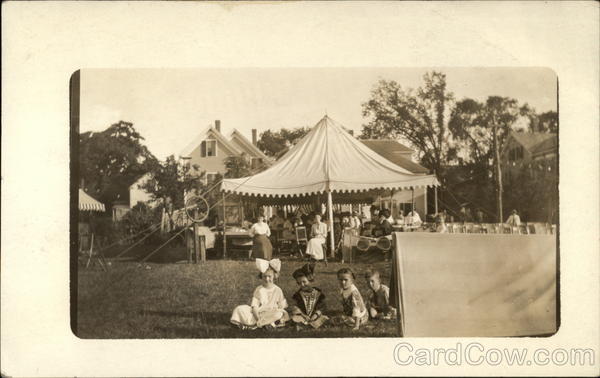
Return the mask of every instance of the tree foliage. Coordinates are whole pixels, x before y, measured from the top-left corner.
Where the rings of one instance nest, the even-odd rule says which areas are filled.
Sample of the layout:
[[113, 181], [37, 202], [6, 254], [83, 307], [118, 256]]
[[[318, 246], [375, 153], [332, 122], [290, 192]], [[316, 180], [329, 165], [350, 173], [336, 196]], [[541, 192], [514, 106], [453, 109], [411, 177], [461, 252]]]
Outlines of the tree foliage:
[[501, 150], [510, 131], [521, 116], [522, 109], [518, 104], [517, 100], [509, 98], [496, 96], [491, 96], [483, 103], [470, 99], [464, 99], [458, 102], [451, 112], [449, 127], [454, 139], [458, 143], [459, 157], [459, 162], [476, 165], [484, 169], [491, 166], [493, 158], [493, 128], [496, 127], [499, 144], [499, 150]]
[[251, 161], [249, 157], [243, 152], [240, 156], [235, 155], [227, 157], [224, 162], [226, 170], [224, 177], [227, 178], [237, 178], [250, 176], [253, 173], [251, 167]]
[[533, 126], [531, 131], [539, 132], [558, 133], [558, 114], [553, 111], [549, 111], [539, 114], [537, 114], [532, 123]]
[[523, 220], [528, 221], [533, 221], [557, 223], [558, 219], [558, 172], [556, 172], [556, 160], [542, 161], [533, 161], [528, 164], [512, 169], [506, 183], [504, 210], [505, 214], [514, 209], [518, 210]]
[[139, 177], [149, 171], [156, 162], [156, 159], [142, 142], [144, 139], [136, 130], [131, 122], [119, 121], [101, 132], [87, 132], [80, 135], [79, 156], [79, 169], [80, 179], [83, 179], [84, 189], [93, 196], [110, 207], [111, 203], [123, 197], [132, 183]]
[[156, 163], [150, 173], [150, 178], [143, 184], [140, 187], [150, 194], [152, 200], [156, 201], [175, 209], [184, 207], [184, 193], [202, 187], [200, 170], [196, 164], [192, 166], [188, 164], [175, 159], [174, 155], [170, 155], [163, 161]]
[[300, 127], [292, 129], [283, 128], [278, 131], [267, 130], [260, 134], [259, 140], [257, 142], [257, 147], [263, 151], [267, 156], [276, 156], [285, 149], [295, 144], [307, 134], [311, 129], [307, 127]]
[[[139, 202], [129, 211], [123, 216], [119, 223], [119, 229], [124, 237], [132, 235], [135, 235], [144, 231], [148, 232], [150, 226], [158, 224], [161, 220], [161, 212], [159, 207], [151, 207], [145, 203]], [[160, 234], [156, 233], [154, 235], [144, 240], [143, 244], [155, 244]]]
[[439, 72], [425, 73], [423, 78], [424, 84], [415, 90], [409, 88], [405, 89], [395, 81], [380, 80], [372, 91], [370, 100], [363, 104], [363, 115], [371, 120], [363, 127], [361, 138], [390, 138], [405, 140], [416, 150], [423, 165], [434, 171], [441, 173], [446, 165], [455, 160], [456, 153], [447, 124], [447, 117], [455, 96], [447, 90], [445, 75]]
[[[527, 104], [521, 104], [515, 99], [498, 96], [490, 96], [484, 102], [466, 98], [456, 102], [453, 94], [446, 89], [446, 75], [435, 71], [423, 75], [423, 83], [418, 89], [404, 88], [393, 80], [380, 80], [372, 90], [370, 99], [363, 104], [363, 114], [369, 121], [363, 127], [361, 138], [387, 138], [396, 139], [411, 146], [417, 152], [420, 163], [435, 172], [443, 185], [440, 192], [440, 201], [457, 206], [466, 201], [477, 207], [481, 207], [491, 215], [495, 210], [493, 205], [494, 190], [501, 185], [494, 167], [494, 132], [498, 142], [497, 150], [501, 151], [510, 130], [521, 129], [532, 132], [557, 132], [558, 126], [557, 113], [551, 111], [540, 114]], [[516, 192], [531, 190], [533, 184], [528, 179]], [[513, 206], [517, 198], [512, 193], [506, 197]]]

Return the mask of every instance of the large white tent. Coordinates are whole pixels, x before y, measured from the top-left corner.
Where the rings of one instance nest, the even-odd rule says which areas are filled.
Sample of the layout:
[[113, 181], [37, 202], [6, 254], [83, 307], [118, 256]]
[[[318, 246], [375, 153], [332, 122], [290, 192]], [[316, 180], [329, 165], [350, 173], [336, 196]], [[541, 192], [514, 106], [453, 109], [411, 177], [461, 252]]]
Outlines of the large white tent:
[[[221, 189], [223, 192], [265, 199], [291, 199], [327, 193], [330, 229], [333, 229], [332, 221], [332, 196], [337, 193], [341, 196], [375, 190], [410, 190], [418, 187], [439, 186], [436, 176], [414, 174], [384, 158], [353, 137], [343, 127], [328, 116], [324, 116], [301, 141], [294, 146], [272, 166], [266, 170], [250, 177], [223, 180]], [[332, 247], [334, 242], [331, 237]]]

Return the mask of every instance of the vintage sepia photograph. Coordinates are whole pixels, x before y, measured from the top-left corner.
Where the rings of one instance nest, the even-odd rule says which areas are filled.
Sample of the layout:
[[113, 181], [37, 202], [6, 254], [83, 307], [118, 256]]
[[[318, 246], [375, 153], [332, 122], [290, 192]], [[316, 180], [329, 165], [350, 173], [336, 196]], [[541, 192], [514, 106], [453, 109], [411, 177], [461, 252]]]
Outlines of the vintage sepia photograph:
[[9, 377], [280, 376], [599, 376], [600, 263], [599, 55], [599, 3], [587, 1], [374, 1], [124, 1], [112, 2], [51, 1], [35, 2], [10, 1], [2, 3], [2, 137], [0, 291], [0, 375]]
[[284, 68], [80, 69], [70, 80], [71, 150], [71, 328], [82, 339], [426, 337], [549, 337], [560, 327], [559, 268], [559, 172], [558, 77], [551, 69], [539, 67], [460, 67], [367, 68]]

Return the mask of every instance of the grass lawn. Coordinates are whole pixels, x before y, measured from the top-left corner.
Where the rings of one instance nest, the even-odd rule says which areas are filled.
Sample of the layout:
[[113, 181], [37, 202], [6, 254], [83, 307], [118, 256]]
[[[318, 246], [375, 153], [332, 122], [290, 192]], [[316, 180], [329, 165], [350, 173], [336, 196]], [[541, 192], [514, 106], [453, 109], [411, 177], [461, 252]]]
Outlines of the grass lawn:
[[[272, 331], [259, 330], [241, 331], [228, 323], [232, 311], [236, 305], [248, 303], [255, 287], [261, 284], [253, 261], [240, 259], [236, 260], [210, 260], [203, 264], [171, 263], [151, 263], [141, 266], [135, 261], [112, 261], [107, 273], [96, 267], [88, 269], [79, 266], [78, 283], [77, 333], [81, 338], [245, 338], [268, 337], [276, 338], [323, 337], [396, 337], [398, 333], [395, 321], [372, 321], [356, 332], [346, 327], [326, 325], [316, 330], [311, 329], [296, 331], [292, 325]], [[315, 285], [323, 290], [330, 316], [341, 313], [336, 275], [337, 270], [344, 266], [352, 267], [357, 276], [356, 285], [364, 296], [367, 291], [367, 285], [361, 274], [368, 268], [379, 269], [383, 274], [383, 283], [389, 284], [391, 264], [381, 261], [380, 255], [352, 264], [342, 264], [338, 262], [321, 263], [317, 264]], [[290, 274], [304, 263], [298, 259], [282, 257], [282, 271], [277, 283], [282, 289], [289, 303], [298, 286]]]

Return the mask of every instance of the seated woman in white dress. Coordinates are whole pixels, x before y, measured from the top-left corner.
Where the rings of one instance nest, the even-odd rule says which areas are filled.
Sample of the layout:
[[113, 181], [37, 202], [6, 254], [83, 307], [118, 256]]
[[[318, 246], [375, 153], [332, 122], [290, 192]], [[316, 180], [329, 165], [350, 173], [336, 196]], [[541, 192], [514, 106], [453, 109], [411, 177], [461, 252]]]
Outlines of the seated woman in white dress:
[[327, 225], [321, 221], [321, 215], [315, 215], [315, 221], [311, 228], [311, 238], [307, 245], [306, 254], [310, 256], [313, 260], [322, 260], [324, 257], [323, 245], [326, 243], [327, 229]]

